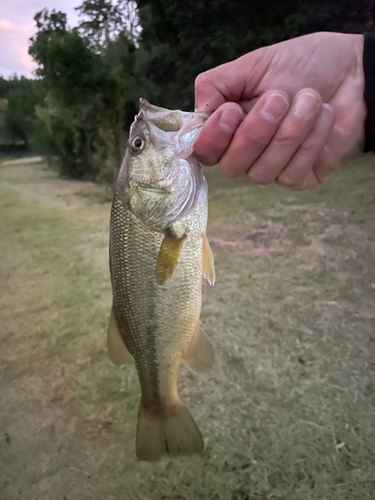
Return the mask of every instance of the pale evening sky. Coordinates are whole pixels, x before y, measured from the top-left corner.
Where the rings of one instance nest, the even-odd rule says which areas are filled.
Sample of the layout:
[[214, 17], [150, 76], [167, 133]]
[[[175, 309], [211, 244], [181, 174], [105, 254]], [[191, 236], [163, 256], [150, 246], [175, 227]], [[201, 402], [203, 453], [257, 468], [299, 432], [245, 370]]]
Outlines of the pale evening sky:
[[74, 9], [82, 3], [82, 0], [0, 0], [0, 76], [8, 77], [16, 72], [18, 76], [23, 75], [28, 77], [32, 76], [35, 65], [28, 53], [29, 38], [34, 34], [36, 30], [33, 18], [36, 13], [44, 8], [61, 10], [67, 14], [68, 18], [68, 24], [72, 26], [76, 25], [78, 17]]

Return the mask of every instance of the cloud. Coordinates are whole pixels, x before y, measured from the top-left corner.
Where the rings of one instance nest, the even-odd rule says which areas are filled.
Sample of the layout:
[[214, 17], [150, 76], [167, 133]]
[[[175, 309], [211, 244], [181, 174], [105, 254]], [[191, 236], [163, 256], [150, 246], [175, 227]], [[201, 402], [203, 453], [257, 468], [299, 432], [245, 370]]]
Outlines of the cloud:
[[35, 14], [45, 8], [52, 10], [54, 9], [63, 11], [67, 14], [69, 23], [73, 25], [77, 23], [77, 14], [74, 9], [81, 4], [83, 0], [64, 0], [63, 2], [58, 0], [11, 0], [13, 1], [0, 0], [0, 17], [7, 19], [16, 24], [25, 25], [33, 21]]
[[0, 75], [8, 77], [15, 73], [29, 77], [32, 76], [32, 72], [36, 69], [36, 65], [28, 54], [29, 40], [36, 32], [35, 23], [33, 19], [35, 14], [44, 8], [61, 10], [67, 13], [69, 24], [73, 25], [77, 23], [77, 14], [73, 8], [82, 3], [82, 0], [66, 0], [62, 3], [55, 0], [14, 0], [1, 5], [0, 18]]
[[2, 50], [0, 50], [0, 74], [8, 76], [16, 72], [27, 76], [31, 76], [31, 72], [37, 67], [28, 53], [28, 46], [30, 37], [35, 33], [34, 21], [24, 25], [17, 25], [6, 19], [0, 19], [0, 46]]

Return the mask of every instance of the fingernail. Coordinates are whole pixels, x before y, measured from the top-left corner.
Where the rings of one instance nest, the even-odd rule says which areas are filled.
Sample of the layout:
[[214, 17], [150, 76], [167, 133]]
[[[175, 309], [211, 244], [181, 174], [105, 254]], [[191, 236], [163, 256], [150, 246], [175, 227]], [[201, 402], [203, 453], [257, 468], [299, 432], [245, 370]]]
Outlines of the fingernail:
[[238, 108], [233, 106], [231, 107], [226, 107], [220, 117], [219, 126], [223, 129], [228, 132], [232, 132], [236, 130], [239, 124], [241, 123], [243, 115], [242, 111]]
[[279, 94], [270, 94], [266, 99], [260, 111], [264, 118], [265, 118], [269, 121], [273, 121], [274, 122], [280, 119], [284, 114], [288, 107], [288, 101], [283, 95]]
[[323, 104], [321, 112], [317, 122], [317, 127], [320, 128], [326, 128], [330, 123], [332, 119], [332, 110], [331, 106], [327, 104]]
[[316, 97], [312, 93], [306, 92], [299, 95], [298, 96], [292, 107], [292, 111], [296, 116], [303, 117], [307, 117], [311, 115], [315, 110], [318, 104]]

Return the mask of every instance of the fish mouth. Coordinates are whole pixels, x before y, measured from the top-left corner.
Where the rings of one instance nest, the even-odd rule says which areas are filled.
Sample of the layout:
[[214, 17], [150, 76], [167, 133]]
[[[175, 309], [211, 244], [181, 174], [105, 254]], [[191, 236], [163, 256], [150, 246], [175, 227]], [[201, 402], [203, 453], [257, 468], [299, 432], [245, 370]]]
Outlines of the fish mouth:
[[189, 121], [188, 129], [193, 129], [203, 125], [203, 124], [212, 113], [212, 111], [208, 112], [186, 112], [178, 110], [171, 110], [150, 104], [147, 100], [140, 98], [139, 101], [139, 114], [135, 117], [137, 122], [143, 119], [153, 124], [161, 130], [165, 132], [177, 132], [184, 128], [185, 122]]
[[[177, 110], [175, 111], [165, 108], [154, 105], [150, 103], [145, 99], [143, 98], [139, 98], [139, 103], [140, 109], [144, 109], [143, 110], [152, 114], [161, 113], [166, 113], [168, 114], [172, 112], [182, 112]], [[206, 119], [212, 115], [214, 111], [197, 111], [193, 112], [183, 112], [181, 113], [197, 115], [202, 117]]]

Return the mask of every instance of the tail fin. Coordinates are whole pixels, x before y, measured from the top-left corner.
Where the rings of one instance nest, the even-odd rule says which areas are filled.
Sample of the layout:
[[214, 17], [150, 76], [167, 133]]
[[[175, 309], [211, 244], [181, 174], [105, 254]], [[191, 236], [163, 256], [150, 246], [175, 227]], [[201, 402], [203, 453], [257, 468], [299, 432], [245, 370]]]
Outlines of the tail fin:
[[160, 417], [150, 413], [143, 408], [141, 403], [138, 419], [138, 424], [136, 442], [136, 452], [138, 460], [156, 461], [164, 454], [177, 455], [181, 455], [201, 453], [204, 446], [202, 436], [187, 407], [181, 405], [179, 409], [174, 412], [172, 416], [167, 416]]

